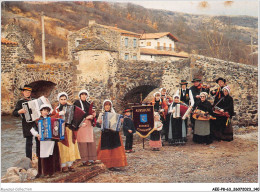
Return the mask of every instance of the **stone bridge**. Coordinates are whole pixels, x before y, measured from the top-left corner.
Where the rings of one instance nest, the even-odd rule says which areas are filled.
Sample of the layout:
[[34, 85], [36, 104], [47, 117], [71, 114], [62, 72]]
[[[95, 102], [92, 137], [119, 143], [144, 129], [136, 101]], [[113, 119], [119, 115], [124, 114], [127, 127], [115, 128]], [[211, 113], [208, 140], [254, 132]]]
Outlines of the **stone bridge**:
[[190, 82], [193, 77], [200, 77], [205, 82], [213, 86], [216, 85], [215, 80], [219, 77], [225, 77], [231, 89], [231, 94], [234, 99], [235, 110], [237, 114], [234, 118], [234, 124], [245, 125], [256, 125], [258, 121], [257, 109], [258, 101], [257, 89], [258, 73], [257, 67], [249, 66], [241, 64], [195, 55], [190, 58], [177, 61], [165, 62], [129, 61], [118, 60], [112, 53], [108, 54], [105, 52], [98, 55], [93, 55], [84, 61], [80, 60], [71, 62], [50, 64], [24, 64], [2, 65], [2, 113], [10, 114], [14, 107], [16, 102], [20, 96], [19, 88], [26, 84], [30, 85], [34, 88], [33, 97], [38, 97], [44, 94], [55, 105], [57, 101], [56, 97], [59, 92], [64, 91], [68, 93], [71, 103], [78, 98], [78, 91], [85, 88], [89, 91], [91, 100], [93, 100], [99, 111], [104, 99], [111, 99], [117, 112], [122, 113], [123, 108], [129, 103], [138, 102], [145, 97], [156, 88], [167, 87], [171, 96], [179, 87], [179, 83], [181, 79], [185, 79]]

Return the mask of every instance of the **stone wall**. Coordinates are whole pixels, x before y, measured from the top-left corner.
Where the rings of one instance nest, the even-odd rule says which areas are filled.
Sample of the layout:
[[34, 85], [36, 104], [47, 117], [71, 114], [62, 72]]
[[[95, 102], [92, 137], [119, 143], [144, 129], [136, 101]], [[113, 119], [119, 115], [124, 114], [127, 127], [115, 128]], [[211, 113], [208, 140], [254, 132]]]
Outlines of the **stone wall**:
[[118, 70], [116, 63], [117, 63], [118, 53], [116, 52], [112, 52], [101, 50], [90, 50], [86, 51], [78, 51], [79, 58], [79, 62], [75, 65], [77, 70], [74, 72], [77, 74], [76, 81], [77, 86], [73, 88], [74, 95], [74, 99], [78, 99], [78, 92], [82, 89], [87, 89], [90, 95], [90, 99], [94, 101], [95, 104], [100, 110], [103, 100], [110, 98], [111, 87], [115, 80], [115, 74]]
[[[216, 85], [215, 80], [219, 77], [224, 77], [231, 88], [231, 95], [234, 99], [234, 103], [236, 115], [233, 119], [233, 123], [237, 125], [257, 125], [258, 121], [258, 94], [258, 68], [253, 66], [230, 62], [217, 59], [194, 55], [190, 58], [176, 61], [162, 61], [158, 62], [136, 61], [127, 61], [118, 59], [118, 53], [101, 50], [93, 50], [89, 51], [79, 51], [79, 61], [56, 64], [17, 64], [14, 62], [2, 65], [2, 90], [6, 90], [8, 94], [2, 97], [2, 112], [10, 113], [14, 103], [18, 100], [20, 91], [17, 89], [25, 84], [32, 84], [37, 85], [37, 82], [42, 81], [50, 82], [55, 85], [49, 96], [50, 102], [57, 102], [56, 99], [58, 92], [65, 91], [69, 94], [69, 100], [72, 102], [78, 98], [78, 92], [82, 89], [86, 89], [89, 91], [91, 100], [93, 100], [99, 112], [105, 99], [111, 99], [117, 112], [121, 113], [128, 102], [137, 101], [142, 93], [143, 97], [156, 88], [164, 87], [168, 89], [168, 93], [171, 97], [180, 87], [179, 83], [183, 78], [189, 82], [188, 86], [192, 86], [191, 82], [192, 78], [197, 77], [201, 78], [203, 82], [211, 85], [213, 89]], [[13, 47], [7, 52], [2, 52], [5, 54], [13, 55], [13, 60], [18, 59]], [[212, 102], [213, 98], [208, 99]], [[1, 59], [4, 60], [3, 54]]]
[[11, 41], [17, 42], [18, 44], [18, 54], [19, 60], [20, 62], [26, 60], [32, 61], [34, 58], [34, 40], [30, 33], [21, 29], [19, 26], [12, 24], [10, 24], [3, 27], [2, 26], [1, 36]]
[[14, 69], [17, 62], [18, 64], [18, 46], [16, 45], [5, 44], [1, 44], [1, 107], [2, 113], [9, 113], [11, 110], [15, 102], [14, 99], [13, 92], [15, 88], [13, 83], [14, 81]]
[[[26, 84], [29, 85], [33, 85], [33, 91], [38, 90], [40, 85], [41, 94], [49, 98], [50, 102], [56, 105], [57, 103], [57, 93], [64, 91], [68, 93], [70, 102], [73, 102], [74, 95], [73, 94], [73, 87], [77, 86], [75, 83], [76, 78], [75, 74], [76, 68], [73, 63], [56, 63], [54, 64], [15, 64], [11, 72], [5, 71], [4, 73], [2, 70], [2, 75], [8, 83], [9, 89], [14, 88], [9, 92], [8, 99], [6, 97], [2, 98], [2, 114], [11, 114], [14, 108], [16, 103], [21, 97], [21, 91], [18, 89], [22, 87]], [[51, 86], [53, 90], [49, 90], [48, 85], [51, 84], [56, 86]], [[2, 86], [5, 85], [2, 80]], [[47, 85], [44, 87], [43, 85]], [[31, 94], [35, 94], [34, 92]]]
[[236, 115], [233, 119], [233, 123], [243, 125], [258, 125], [258, 67], [253, 66], [221, 60], [213, 58], [203, 57], [205, 56], [194, 55], [191, 64], [195, 66], [192, 70], [196, 71], [193, 73], [198, 73], [202, 76], [204, 81], [213, 86], [216, 85], [215, 81], [218, 77], [222, 77], [227, 80], [227, 84], [231, 89], [230, 95], [234, 98], [234, 107]]
[[[124, 106], [128, 105], [124, 99], [127, 94], [133, 90], [139, 87], [143, 87], [143, 89], [150, 89], [150, 87], [156, 88], [165, 87], [173, 92], [180, 81], [185, 75], [179, 75], [183, 72], [186, 73], [189, 68], [189, 59], [184, 59], [177, 61], [172, 62], [164, 61], [166, 62], [129, 61], [128, 62], [121, 60], [119, 60], [117, 65], [119, 70], [116, 74], [114, 80], [115, 78], [115, 83], [113, 83], [113, 88], [114, 92], [110, 92], [114, 99], [115, 98], [114, 102], [120, 104], [115, 106], [117, 110], [122, 111]], [[141, 90], [138, 92], [145, 92], [145, 90]]]

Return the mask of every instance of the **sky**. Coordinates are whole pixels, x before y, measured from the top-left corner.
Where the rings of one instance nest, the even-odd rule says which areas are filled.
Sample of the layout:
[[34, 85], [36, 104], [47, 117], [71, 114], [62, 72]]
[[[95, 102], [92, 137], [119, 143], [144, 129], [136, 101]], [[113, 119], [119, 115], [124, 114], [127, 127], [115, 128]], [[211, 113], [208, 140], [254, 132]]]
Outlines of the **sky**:
[[[258, 17], [259, 4], [259, 0], [250, 0], [246, 1], [242, 0], [228, 1], [214, 1], [210, 0], [204, 1], [190, 1], [184, 0], [180, 1], [174, 0], [163, 1], [159, 0], [148, 1], [144, 0], [145, 1], [131, 0], [119, 0], [119, 2], [129, 2], [140, 5], [146, 8], [150, 8], [167, 10], [180, 12], [196, 14], [219, 15], [244, 15]], [[204, 8], [200, 6], [202, 2], [207, 2], [203, 4]]]

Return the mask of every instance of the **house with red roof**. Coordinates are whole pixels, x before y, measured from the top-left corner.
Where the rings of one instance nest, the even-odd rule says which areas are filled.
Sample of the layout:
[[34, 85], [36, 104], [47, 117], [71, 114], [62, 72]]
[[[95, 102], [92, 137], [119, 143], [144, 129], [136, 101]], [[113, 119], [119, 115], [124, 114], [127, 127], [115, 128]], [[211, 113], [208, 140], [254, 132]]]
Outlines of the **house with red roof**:
[[159, 33], [145, 33], [141, 35], [140, 40], [140, 60], [149, 60], [147, 61], [164, 60], [168, 61], [171, 60], [177, 60], [183, 58], [187, 58], [189, 54], [185, 53], [179, 53], [175, 52], [175, 43], [179, 41], [178, 38], [173, 35], [169, 32], [163, 32]]

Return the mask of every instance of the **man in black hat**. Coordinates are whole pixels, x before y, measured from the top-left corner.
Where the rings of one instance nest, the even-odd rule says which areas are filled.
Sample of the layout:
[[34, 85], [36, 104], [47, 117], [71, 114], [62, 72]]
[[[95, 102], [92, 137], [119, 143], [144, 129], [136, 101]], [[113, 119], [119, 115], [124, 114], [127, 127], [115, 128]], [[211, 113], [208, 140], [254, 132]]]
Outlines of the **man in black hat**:
[[[192, 93], [192, 91], [191, 90], [187, 88], [188, 82], [185, 80], [181, 80], [180, 84], [181, 86], [180, 97], [180, 101], [182, 101], [184, 103], [189, 106], [189, 105], [192, 106], [194, 105], [194, 99]], [[187, 132], [188, 124], [188, 120], [186, 117], [185, 121], [186, 129], [186, 134]]]
[[186, 80], [181, 80], [180, 86], [181, 84], [181, 89], [180, 94], [181, 92], [180, 99], [181, 101], [188, 105], [192, 105], [192, 106], [194, 105], [194, 101], [192, 93], [190, 90], [190, 89], [187, 88], [187, 84], [188, 84]]
[[210, 94], [213, 96], [215, 96], [214, 102], [213, 106], [214, 105], [223, 97], [224, 97], [224, 94], [222, 90], [226, 85], [226, 80], [224, 78], [220, 77], [216, 80], [216, 82], [219, 86], [218, 88], [212, 91], [210, 91]]
[[194, 101], [194, 103], [198, 102], [200, 99], [200, 94], [202, 86], [200, 82], [201, 82], [201, 80], [197, 78], [194, 78], [192, 81], [193, 85], [194, 86], [190, 87], [190, 89], [192, 93]]
[[[192, 81], [193, 85], [194, 86], [190, 87], [190, 90], [192, 94], [194, 100], [194, 104], [193, 106], [200, 101], [200, 94], [202, 86], [200, 82], [201, 82], [201, 80], [197, 78], [194, 78]], [[192, 114], [191, 112], [190, 118], [191, 122], [192, 130], [194, 130], [195, 120], [192, 116]]]
[[[35, 124], [35, 122], [26, 122], [25, 115], [26, 111], [22, 106], [23, 103], [33, 100], [31, 97], [32, 87], [28, 85], [26, 85], [22, 88], [19, 89], [22, 91], [23, 97], [17, 103], [15, 108], [13, 112], [13, 115], [17, 117], [21, 116], [22, 117], [22, 121], [23, 135], [25, 139], [26, 137], [26, 157], [32, 159], [32, 150], [33, 140], [33, 136], [30, 131], [31, 129]], [[36, 142], [39, 142], [37, 138], [35, 138]]]

